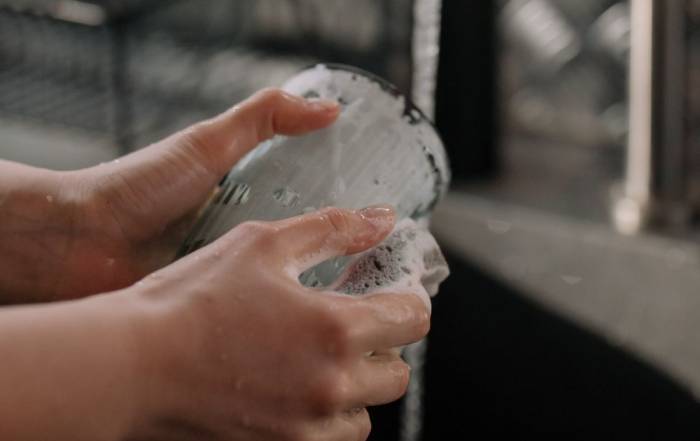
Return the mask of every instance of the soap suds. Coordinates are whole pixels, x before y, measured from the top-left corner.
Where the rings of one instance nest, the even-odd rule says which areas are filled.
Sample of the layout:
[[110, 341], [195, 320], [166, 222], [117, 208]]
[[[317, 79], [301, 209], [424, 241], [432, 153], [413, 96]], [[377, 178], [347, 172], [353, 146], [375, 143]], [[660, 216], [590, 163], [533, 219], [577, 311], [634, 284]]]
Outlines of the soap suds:
[[328, 288], [345, 294], [356, 295], [369, 294], [375, 292], [415, 292], [430, 308], [430, 297], [436, 295], [440, 284], [449, 274], [447, 263], [437, 243], [428, 230], [409, 219], [404, 219], [395, 226], [394, 230], [381, 244], [370, 250], [355, 256], [337, 282]]

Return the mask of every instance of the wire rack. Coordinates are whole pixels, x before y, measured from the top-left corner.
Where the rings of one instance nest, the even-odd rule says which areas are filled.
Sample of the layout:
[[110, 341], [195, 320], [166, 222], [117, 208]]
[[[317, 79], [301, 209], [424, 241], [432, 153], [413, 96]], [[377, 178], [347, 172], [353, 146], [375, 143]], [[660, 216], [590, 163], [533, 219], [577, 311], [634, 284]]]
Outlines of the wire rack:
[[411, 0], [334, 2], [314, 0], [176, 0], [83, 1], [25, 0], [0, 2], [0, 115], [25, 118], [109, 136], [124, 152], [146, 144], [193, 121], [215, 114], [262, 87], [278, 85], [302, 67], [321, 60], [354, 64], [389, 78], [405, 91], [410, 89]]

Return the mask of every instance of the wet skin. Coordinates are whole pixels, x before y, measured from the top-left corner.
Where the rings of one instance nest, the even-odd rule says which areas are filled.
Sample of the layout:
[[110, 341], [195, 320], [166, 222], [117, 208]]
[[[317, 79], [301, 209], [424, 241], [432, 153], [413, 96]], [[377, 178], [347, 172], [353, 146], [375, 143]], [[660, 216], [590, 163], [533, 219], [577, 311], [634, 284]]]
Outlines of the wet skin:
[[402, 292], [388, 292], [357, 298], [306, 288], [298, 283], [299, 272], [329, 257], [362, 251], [379, 243], [393, 227], [394, 215], [390, 207], [374, 207], [356, 212], [330, 208], [274, 223], [243, 223], [214, 243], [168, 266], [196, 213], [206, 201], [218, 181], [243, 154], [274, 133], [297, 134], [329, 125], [339, 113], [336, 104], [312, 103], [269, 89], [223, 114], [112, 163], [77, 172], [52, 172], [0, 161], [0, 265], [0, 291], [6, 304], [78, 299], [0, 309], [0, 391], [0, 439], [37, 440], [50, 433], [53, 440], [364, 440], [371, 426], [365, 407], [395, 400], [404, 393], [409, 377], [408, 366], [390, 349], [421, 339], [429, 329], [429, 312], [417, 296]]
[[334, 121], [340, 111], [335, 103], [313, 103], [273, 90], [266, 90], [213, 119], [202, 122], [146, 148], [112, 162], [79, 171], [56, 172], [0, 161], [0, 209], [4, 218], [0, 222], [0, 265], [11, 270], [0, 273], [0, 291], [3, 303], [67, 299], [125, 287], [170, 262], [196, 214], [224, 174], [247, 152], [274, 134], [299, 134], [326, 126]]

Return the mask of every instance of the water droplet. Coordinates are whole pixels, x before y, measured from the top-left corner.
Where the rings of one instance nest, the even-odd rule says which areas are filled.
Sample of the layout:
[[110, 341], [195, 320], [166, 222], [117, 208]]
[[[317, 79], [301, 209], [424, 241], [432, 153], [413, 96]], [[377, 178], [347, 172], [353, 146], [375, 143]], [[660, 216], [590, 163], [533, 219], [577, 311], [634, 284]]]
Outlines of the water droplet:
[[115, 159], [113, 162], [116, 164], [119, 164], [120, 163], [120, 159]]
[[284, 187], [278, 189], [273, 192], [274, 199], [281, 203], [284, 207], [291, 207], [295, 206], [298, 202], [301, 195], [289, 187]]
[[106, 261], [107, 266], [112, 266], [114, 265], [116, 260], [113, 258], [108, 258]]
[[574, 275], [561, 275], [561, 279], [566, 283], [573, 286], [578, 284], [582, 281], [582, 277]]
[[302, 212], [305, 214], [307, 214], [316, 211], [316, 208], [312, 206], [308, 206], [308, 207], [303, 208]]
[[487, 221], [487, 228], [492, 232], [496, 234], [504, 234], [511, 230], [511, 225], [509, 222], [498, 220], [492, 219]]
[[53, 196], [49, 195], [46, 195], [46, 198], [47, 202], [52, 203], [53, 201]]

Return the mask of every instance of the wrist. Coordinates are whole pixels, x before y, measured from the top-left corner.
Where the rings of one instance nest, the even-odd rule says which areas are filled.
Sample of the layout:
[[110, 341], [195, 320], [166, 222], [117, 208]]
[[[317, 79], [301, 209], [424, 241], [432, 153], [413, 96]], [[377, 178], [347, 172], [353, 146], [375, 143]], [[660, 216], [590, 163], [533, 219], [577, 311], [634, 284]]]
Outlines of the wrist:
[[121, 439], [141, 439], [139, 435], [144, 434], [157, 418], [161, 400], [164, 392], [161, 377], [164, 373], [160, 362], [162, 349], [158, 343], [162, 338], [164, 317], [168, 315], [164, 308], [147, 301], [137, 285], [123, 290], [103, 295], [95, 296], [85, 301], [94, 302], [97, 308], [111, 310], [114, 318], [114, 344], [124, 349], [114, 357], [113, 366], [120, 371], [119, 376], [123, 381], [115, 386], [119, 390], [114, 402], [118, 404], [117, 414], [122, 416], [117, 429]]
[[124, 312], [122, 326], [126, 343], [132, 348], [129, 355], [124, 361], [131, 375], [128, 387], [130, 399], [128, 403], [131, 410], [126, 439], [155, 439], [168, 438], [170, 428], [161, 426], [163, 421], [176, 421], [182, 413], [182, 405], [187, 403], [187, 379], [180, 375], [183, 365], [189, 363], [201, 342], [193, 331], [191, 308], [183, 298], [175, 293], [177, 288], [155, 280], [146, 280], [109, 296], [120, 297], [114, 301]]
[[153, 392], [154, 379], [152, 370], [153, 358], [152, 350], [153, 346], [154, 311], [144, 307], [143, 302], [127, 289], [76, 301], [76, 305], [84, 309], [84, 319], [90, 323], [85, 326], [86, 331], [95, 333], [90, 346], [85, 349], [90, 353], [85, 355], [94, 365], [86, 372], [101, 378], [100, 383], [91, 385], [89, 389], [94, 393], [104, 389], [104, 400], [97, 393], [95, 405], [103, 407], [104, 412], [93, 414], [102, 418], [102, 426], [109, 435], [108, 439], [120, 440], [126, 439], [149, 419]]
[[61, 173], [0, 161], [0, 253], [0, 266], [3, 270], [0, 274], [0, 304], [24, 303], [51, 300], [53, 290], [58, 283], [59, 272], [46, 267], [42, 264], [55, 254], [58, 260], [64, 258], [61, 254], [68, 248], [70, 236], [76, 216], [77, 201], [65, 191], [64, 178]]

